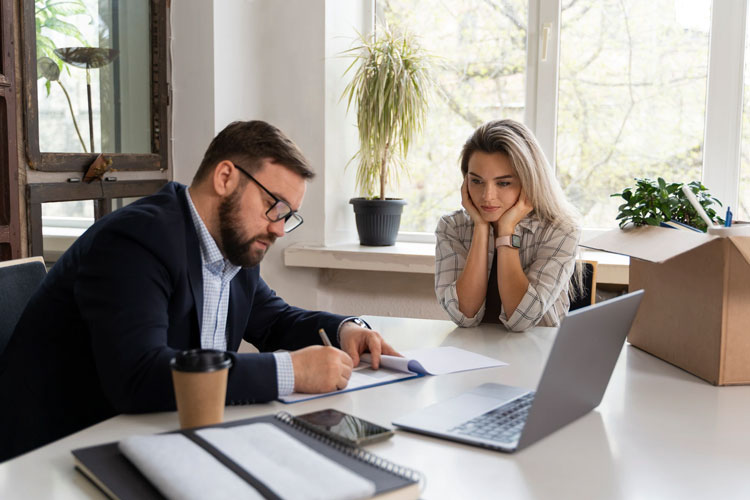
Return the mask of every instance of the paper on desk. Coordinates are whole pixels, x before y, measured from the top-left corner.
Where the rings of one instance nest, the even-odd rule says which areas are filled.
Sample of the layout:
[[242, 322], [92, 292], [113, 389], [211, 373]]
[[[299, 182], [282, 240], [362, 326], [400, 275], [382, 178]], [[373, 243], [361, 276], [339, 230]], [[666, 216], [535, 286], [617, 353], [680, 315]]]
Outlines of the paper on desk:
[[[438, 375], [507, 365], [507, 363], [473, 352], [450, 346], [442, 346], [440, 347], [426, 348], [403, 351], [403, 358], [385, 355], [381, 356], [381, 365], [393, 369], [401, 371], [410, 371], [416, 373], [430, 375]], [[370, 355], [365, 353], [361, 358], [370, 363]]]
[[479, 369], [503, 366], [507, 363], [479, 354], [450, 346], [437, 347], [409, 350], [402, 353], [404, 357], [391, 356], [385, 355], [381, 356], [381, 366], [380, 370], [374, 370], [369, 367], [371, 359], [369, 354], [362, 354], [360, 366], [354, 370], [346, 388], [342, 390], [319, 394], [309, 394], [295, 393], [278, 398], [285, 403], [292, 403], [367, 388], [426, 375], [437, 375]]
[[364, 364], [356, 368], [352, 373], [346, 388], [341, 390], [318, 394], [296, 393], [296, 392], [286, 396], [279, 397], [280, 401], [286, 403], [293, 403], [327, 396], [386, 384], [402, 380], [418, 377], [422, 375], [416, 373], [399, 371], [386, 368], [375, 370], [369, 367], [369, 364]]

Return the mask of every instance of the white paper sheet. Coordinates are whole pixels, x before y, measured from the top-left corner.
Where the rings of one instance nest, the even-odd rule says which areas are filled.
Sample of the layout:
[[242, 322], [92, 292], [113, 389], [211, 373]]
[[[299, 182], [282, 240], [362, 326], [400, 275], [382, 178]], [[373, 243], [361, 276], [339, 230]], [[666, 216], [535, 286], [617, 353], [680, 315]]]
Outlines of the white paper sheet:
[[410, 350], [402, 352], [404, 357], [381, 355], [381, 368], [377, 370], [370, 369], [371, 358], [369, 354], [362, 354], [360, 366], [353, 371], [349, 383], [345, 389], [321, 394], [310, 394], [296, 393], [278, 398], [281, 402], [292, 403], [362, 389], [424, 375], [438, 375], [463, 371], [503, 366], [507, 363], [479, 354], [451, 346], [436, 347]]
[[[507, 363], [473, 352], [450, 346], [440, 346], [442, 347], [425, 348], [403, 351], [404, 358], [409, 360], [408, 366], [410, 371], [423, 374], [436, 375], [503, 366], [507, 365]], [[395, 358], [391, 356], [381, 356], [381, 358]], [[380, 362], [385, 365], [389, 360]]]
[[346, 392], [372, 387], [406, 379], [418, 377], [416, 373], [392, 370], [387, 368], [376, 370], [371, 369], [367, 363], [366, 363], [354, 369], [349, 380], [347, 387], [341, 390], [321, 394], [295, 393], [285, 396], [280, 397], [279, 400], [285, 403], [293, 403]]

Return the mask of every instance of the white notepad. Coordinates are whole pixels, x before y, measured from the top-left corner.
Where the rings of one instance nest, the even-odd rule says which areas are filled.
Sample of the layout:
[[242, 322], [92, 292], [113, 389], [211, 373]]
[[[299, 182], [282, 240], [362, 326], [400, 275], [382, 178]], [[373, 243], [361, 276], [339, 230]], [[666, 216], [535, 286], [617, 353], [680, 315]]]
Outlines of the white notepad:
[[346, 388], [341, 390], [319, 394], [293, 393], [278, 399], [285, 403], [293, 403], [342, 393], [376, 386], [427, 375], [437, 375], [472, 370], [503, 366], [507, 363], [479, 354], [451, 346], [435, 347], [410, 350], [402, 352], [404, 357], [389, 356], [385, 355], [381, 356], [381, 369], [373, 370], [370, 366], [370, 354], [361, 355], [361, 364], [354, 370]]
[[[198, 435], [282, 498], [309, 500], [337, 499], [341, 500], [368, 498], [375, 493], [375, 484], [321, 454], [269, 423], [255, 423], [227, 428], [208, 428], [195, 431]], [[166, 498], [173, 499], [259, 499], [263, 498], [256, 490], [199, 446], [182, 434], [165, 434], [161, 435], [133, 436], [120, 441], [119, 446], [123, 453]]]

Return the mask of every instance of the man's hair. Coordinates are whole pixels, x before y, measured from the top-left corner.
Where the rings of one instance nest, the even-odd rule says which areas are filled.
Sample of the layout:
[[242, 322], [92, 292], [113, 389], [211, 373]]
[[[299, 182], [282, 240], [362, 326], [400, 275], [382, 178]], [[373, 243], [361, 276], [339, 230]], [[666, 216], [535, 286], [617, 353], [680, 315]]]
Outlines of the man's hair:
[[193, 184], [197, 184], [207, 178], [211, 174], [218, 163], [228, 160], [243, 167], [252, 174], [260, 168], [265, 159], [284, 166], [305, 179], [311, 179], [315, 176], [308, 162], [298, 147], [280, 130], [274, 126], [259, 120], [252, 121], [238, 121], [231, 123], [220, 132], [211, 142], [193, 179]]

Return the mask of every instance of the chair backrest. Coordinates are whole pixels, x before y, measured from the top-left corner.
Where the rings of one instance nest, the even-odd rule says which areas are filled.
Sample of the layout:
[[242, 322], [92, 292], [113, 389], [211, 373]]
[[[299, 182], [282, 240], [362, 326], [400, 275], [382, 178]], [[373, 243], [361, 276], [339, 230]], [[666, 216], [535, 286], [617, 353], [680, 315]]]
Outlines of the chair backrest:
[[19, 319], [25, 308], [27, 303], [46, 275], [46, 267], [42, 257], [33, 257], [29, 258], [0, 262], [0, 355], [4, 351], [7, 344]]
[[[576, 261], [582, 266], [582, 287], [578, 291], [577, 297], [573, 300], [571, 300], [569, 311], [571, 311], [594, 304], [596, 297], [596, 261], [580, 260]], [[572, 279], [570, 284], [571, 288], [575, 286], [574, 280]]]

